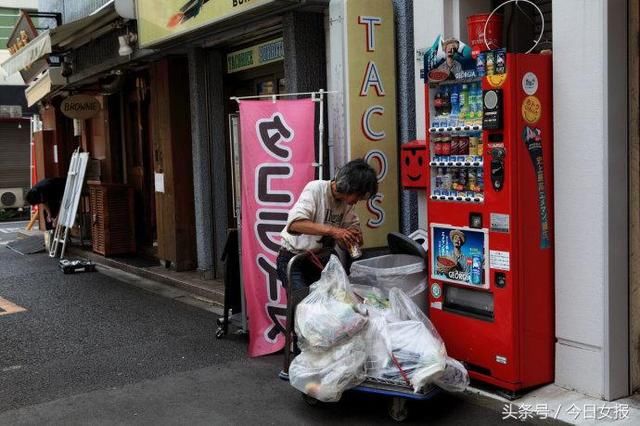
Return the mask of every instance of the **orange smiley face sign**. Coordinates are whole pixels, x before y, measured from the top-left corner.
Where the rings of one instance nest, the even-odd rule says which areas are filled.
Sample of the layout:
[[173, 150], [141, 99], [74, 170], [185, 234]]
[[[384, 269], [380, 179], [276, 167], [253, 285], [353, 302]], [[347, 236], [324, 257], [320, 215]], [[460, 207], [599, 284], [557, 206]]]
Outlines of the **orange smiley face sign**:
[[521, 110], [523, 119], [529, 124], [535, 124], [540, 120], [542, 107], [539, 99], [535, 96], [527, 96], [523, 101]]

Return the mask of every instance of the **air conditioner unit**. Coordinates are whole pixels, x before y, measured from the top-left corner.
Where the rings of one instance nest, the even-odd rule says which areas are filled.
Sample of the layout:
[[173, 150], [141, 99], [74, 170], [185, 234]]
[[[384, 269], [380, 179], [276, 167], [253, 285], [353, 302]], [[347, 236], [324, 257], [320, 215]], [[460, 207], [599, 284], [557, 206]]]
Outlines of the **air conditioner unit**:
[[25, 203], [24, 198], [24, 192], [22, 188], [6, 188], [4, 189], [0, 189], [0, 208], [20, 208], [24, 207]]

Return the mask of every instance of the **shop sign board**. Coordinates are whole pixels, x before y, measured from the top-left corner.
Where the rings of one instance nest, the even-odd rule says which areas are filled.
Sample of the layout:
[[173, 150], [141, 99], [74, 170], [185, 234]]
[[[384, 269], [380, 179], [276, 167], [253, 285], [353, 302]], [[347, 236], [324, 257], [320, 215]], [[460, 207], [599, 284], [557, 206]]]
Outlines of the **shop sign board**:
[[257, 8], [277, 2], [277, 0], [217, 0], [207, 1], [165, 0], [137, 0], [137, 15], [139, 43], [141, 47], [146, 47], [215, 23], [220, 22]]
[[315, 174], [315, 133], [315, 102], [310, 99], [297, 100], [259, 101], [240, 101], [241, 200], [241, 219], [242, 275], [249, 325], [249, 356], [258, 356], [276, 352], [284, 347], [284, 337], [287, 301], [285, 292], [277, 276], [276, 260], [281, 241], [280, 234], [287, 221], [288, 213], [308, 182], [314, 180]]
[[[6, 45], [11, 55], [15, 55], [31, 41], [38, 36], [38, 32], [28, 14], [21, 10], [20, 15], [8, 40]], [[47, 59], [43, 58], [36, 61], [29, 66], [22, 70], [19, 71], [25, 83], [29, 83], [44, 70], [48, 67]]]
[[244, 49], [229, 53], [227, 56], [227, 72], [232, 73], [257, 67], [263, 65], [279, 61], [284, 59], [284, 52], [283, 39], [279, 38]]
[[343, 8], [336, 13], [341, 14], [345, 77], [342, 88], [337, 88], [344, 91], [344, 107], [347, 159], [364, 158], [378, 171], [379, 192], [364, 205], [359, 205], [357, 210], [362, 226], [366, 248], [386, 246], [386, 237], [389, 232], [397, 231], [399, 227], [398, 212], [398, 150], [396, 112], [396, 86], [394, 18], [392, 0], [344, 0], [341, 4]]
[[69, 118], [83, 120], [95, 117], [101, 111], [101, 104], [94, 96], [80, 94], [67, 97], [61, 102], [60, 109], [63, 114]]

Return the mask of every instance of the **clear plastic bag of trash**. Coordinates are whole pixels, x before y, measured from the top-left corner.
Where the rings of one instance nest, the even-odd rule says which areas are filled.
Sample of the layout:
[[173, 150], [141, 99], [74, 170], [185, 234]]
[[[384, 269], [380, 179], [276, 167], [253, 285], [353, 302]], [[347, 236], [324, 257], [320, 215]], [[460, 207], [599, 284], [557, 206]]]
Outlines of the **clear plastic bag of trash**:
[[352, 284], [374, 286], [382, 290], [384, 297], [387, 298], [390, 288], [400, 288], [411, 298], [416, 297], [416, 301], [422, 300], [415, 296], [424, 297], [423, 293], [427, 285], [427, 268], [423, 258], [417, 256], [406, 254], [390, 254], [356, 261], [351, 265], [349, 278]]
[[295, 331], [298, 337], [298, 344], [303, 351], [316, 350], [327, 350], [346, 339], [356, 334], [364, 327], [367, 322], [366, 310], [363, 310], [354, 294], [352, 293], [346, 273], [337, 257], [333, 254], [322, 272], [320, 279], [310, 287], [310, 294], [297, 305], [295, 316]]
[[463, 392], [469, 385], [470, 381], [468, 373], [464, 366], [458, 361], [447, 356], [446, 364], [446, 368], [442, 375], [434, 381], [437, 386], [449, 392]]
[[389, 304], [388, 295], [384, 293], [381, 289], [373, 286], [358, 284], [354, 284], [351, 281], [350, 286], [354, 294], [360, 299], [362, 304], [380, 309], [385, 309], [389, 308]]
[[324, 402], [337, 402], [345, 390], [356, 386], [365, 380], [365, 363], [367, 356], [364, 339], [361, 335], [357, 335], [344, 342], [326, 351], [321, 352], [313, 351], [304, 351], [293, 360], [289, 368], [289, 377], [291, 385], [302, 392]]
[[[434, 326], [427, 317], [400, 288], [392, 288], [389, 293], [391, 311], [403, 322], [389, 324], [388, 331], [392, 349], [392, 353], [405, 371], [407, 370], [402, 363], [403, 359], [410, 371], [409, 379], [416, 393], [425, 385], [432, 382], [440, 376], [445, 370], [447, 357], [445, 345]], [[407, 323], [403, 326], [398, 324]]]
[[386, 310], [378, 310], [374, 308], [369, 308], [370, 317], [365, 334], [368, 355], [367, 366], [367, 376], [398, 384], [411, 386], [416, 393], [427, 384], [432, 382], [444, 373], [446, 365], [446, 352], [444, 344], [438, 333], [428, 319], [416, 305], [399, 289], [395, 288], [390, 290], [390, 308]]

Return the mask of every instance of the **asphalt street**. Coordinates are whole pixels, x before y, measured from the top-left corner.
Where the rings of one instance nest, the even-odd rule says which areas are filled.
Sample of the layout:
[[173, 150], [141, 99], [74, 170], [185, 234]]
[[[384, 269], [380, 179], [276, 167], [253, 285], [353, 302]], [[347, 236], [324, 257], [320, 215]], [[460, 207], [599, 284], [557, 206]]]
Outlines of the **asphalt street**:
[[17, 238], [16, 237], [18, 231], [24, 229], [28, 222], [26, 221], [14, 221], [10, 222], [0, 222], [0, 246], [3, 246]]
[[[215, 338], [217, 313], [197, 306], [171, 290], [156, 292], [114, 278], [113, 272], [64, 275], [58, 269], [56, 261], [43, 254], [24, 256], [0, 246], [0, 425], [35, 425], [48, 424], [81, 425], [160, 425], [187, 424], [191, 425], [298, 424], [384, 424], [393, 423], [387, 416], [386, 399], [359, 394], [346, 395], [340, 403], [311, 407], [306, 404], [294, 388], [277, 378], [282, 362], [281, 354], [259, 358], [246, 357], [246, 336], [231, 335], [219, 340]], [[444, 394], [431, 401], [411, 404], [408, 424], [477, 425], [514, 424], [521, 421], [503, 421], [501, 411], [474, 404], [455, 395]]]

